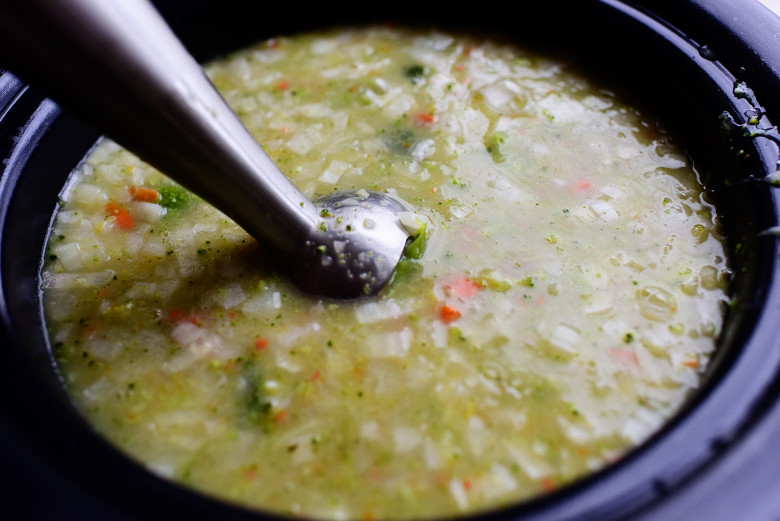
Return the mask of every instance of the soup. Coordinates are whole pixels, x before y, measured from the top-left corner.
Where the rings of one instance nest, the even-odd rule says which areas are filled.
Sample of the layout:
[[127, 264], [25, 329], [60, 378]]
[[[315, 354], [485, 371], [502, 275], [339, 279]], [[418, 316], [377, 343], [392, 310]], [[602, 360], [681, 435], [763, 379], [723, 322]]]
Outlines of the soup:
[[403, 222], [416, 234], [390, 285], [376, 297], [342, 301], [311, 297], [294, 288], [275, 267], [278, 260], [218, 211], [108, 139], [102, 140], [72, 175], [54, 219], [41, 275], [47, 324], [58, 366], [76, 405], [100, 433], [153, 472], [218, 498], [267, 511], [325, 519], [404, 519], [452, 516], [499, 507], [549, 492], [611, 464], [658, 430], [698, 385], [720, 329], [729, 271], [714, 206], [708, 202], [691, 162], [660, 124], [560, 62], [501, 43], [441, 32], [421, 32], [389, 27], [366, 27], [283, 37], [259, 44], [207, 65], [207, 73], [273, 160], [311, 198], [343, 190], [378, 190], [398, 195], [418, 209]]

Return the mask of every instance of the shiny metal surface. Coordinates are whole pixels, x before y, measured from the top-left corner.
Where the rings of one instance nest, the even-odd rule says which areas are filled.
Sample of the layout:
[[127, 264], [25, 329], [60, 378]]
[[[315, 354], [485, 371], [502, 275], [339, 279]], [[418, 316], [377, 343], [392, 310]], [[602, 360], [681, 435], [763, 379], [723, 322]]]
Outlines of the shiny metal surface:
[[[274, 164], [221, 97], [202, 70], [152, 5], [145, 0], [27, 0], [0, 5], [0, 43], [11, 52], [1, 53], [4, 62], [25, 79], [42, 88], [56, 100], [85, 118], [106, 134], [225, 213], [260, 242], [288, 258], [282, 264], [306, 279], [306, 287], [328, 288], [326, 296], [347, 298], [375, 293], [385, 283], [387, 266], [397, 263], [406, 241], [405, 235], [379, 256], [386, 260], [381, 270], [362, 273], [361, 278], [372, 281], [369, 287], [353, 288], [354, 266], [342, 272], [337, 262], [328, 270], [329, 284], [312, 284], [312, 275], [300, 266], [322, 266], [318, 250], [306, 246], [321, 240], [322, 219], [315, 207]], [[351, 246], [370, 245], [371, 256], [388, 241], [376, 236], [377, 230], [362, 228], [350, 235], [362, 233], [372, 236], [366, 240], [350, 241]], [[374, 270], [367, 263], [362, 269]]]
[[321, 295], [347, 294], [355, 296], [376, 294], [391, 278], [395, 267], [404, 250], [408, 234], [399, 223], [399, 214], [412, 211], [411, 207], [399, 199], [381, 193], [364, 191], [352, 194], [340, 193], [331, 195], [315, 201], [322, 220], [316, 233], [304, 242], [298, 251], [299, 259], [293, 277], [304, 290]]

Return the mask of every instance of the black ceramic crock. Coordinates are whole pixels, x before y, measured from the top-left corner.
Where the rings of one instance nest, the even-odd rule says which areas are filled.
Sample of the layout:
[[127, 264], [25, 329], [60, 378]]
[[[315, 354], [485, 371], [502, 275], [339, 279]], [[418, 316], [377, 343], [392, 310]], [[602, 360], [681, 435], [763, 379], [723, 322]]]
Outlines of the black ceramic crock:
[[[613, 89], [658, 115], [687, 148], [722, 218], [733, 274], [726, 323], [701, 388], [662, 430], [628, 456], [608, 468], [547, 496], [468, 519], [510, 519], [536, 521], [641, 519], [649, 521], [687, 519], [772, 521], [780, 519], [780, 293], [777, 238], [778, 202], [773, 180], [778, 167], [778, 135], [771, 123], [780, 120], [780, 19], [753, 0], [681, 0], [664, 2], [603, 0], [552, 0], [520, 4], [513, 12], [498, 4], [420, 5], [396, 3], [263, 6], [251, 0], [158, 0], [157, 6], [198, 60], [206, 60], [258, 40], [333, 25], [370, 22], [412, 23], [446, 29], [486, 32], [565, 57]], [[269, 515], [232, 506], [155, 477], [109, 445], [86, 424], [72, 406], [53, 363], [42, 317], [38, 278], [46, 232], [67, 176], [101, 134], [7, 70], [0, 77], [0, 288], [0, 519], [201, 520], [274, 519]]]

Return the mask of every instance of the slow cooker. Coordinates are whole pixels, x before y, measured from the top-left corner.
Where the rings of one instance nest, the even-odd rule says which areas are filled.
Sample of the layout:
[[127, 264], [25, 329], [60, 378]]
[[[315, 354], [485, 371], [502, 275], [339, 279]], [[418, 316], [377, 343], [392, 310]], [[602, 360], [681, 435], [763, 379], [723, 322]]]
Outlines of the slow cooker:
[[[433, 5], [396, 3], [259, 6], [249, 0], [157, 0], [156, 5], [195, 57], [204, 61], [258, 40], [315, 28], [370, 22], [391, 22], [489, 32], [563, 57], [654, 111], [674, 131], [694, 159], [713, 200], [719, 208], [733, 272], [725, 327], [700, 389], [663, 429], [618, 463], [551, 494], [504, 509], [468, 517], [527, 520], [707, 519], [773, 521], [780, 515], [780, 365], [780, 283], [778, 279], [778, 148], [780, 136], [773, 125], [780, 116], [780, 19], [755, 0], [686, 0], [653, 2], [637, 0], [551, 0], [515, 6], [464, 4]], [[0, 186], [0, 346], [0, 510], [4, 519], [273, 519], [269, 515], [222, 503], [152, 475], [97, 435], [72, 406], [53, 363], [43, 321], [38, 278], [45, 238], [60, 191], [70, 173], [100, 136], [100, 132], [7, 69], [0, 74], [0, 155], [4, 159]]]

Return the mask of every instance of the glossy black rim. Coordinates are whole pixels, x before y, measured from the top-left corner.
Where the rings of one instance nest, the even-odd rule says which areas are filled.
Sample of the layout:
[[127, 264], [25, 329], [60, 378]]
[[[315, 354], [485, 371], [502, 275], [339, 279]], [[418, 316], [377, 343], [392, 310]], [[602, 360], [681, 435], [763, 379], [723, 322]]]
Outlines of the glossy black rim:
[[[434, 25], [481, 26], [524, 41], [548, 42], [557, 52], [574, 53], [584, 65], [634, 89], [684, 137], [723, 216], [735, 273], [732, 292], [735, 302], [716, 357], [700, 392], [651, 440], [612, 467], [543, 498], [472, 518], [542, 520], [612, 520], [643, 513], [651, 516], [653, 507], [683, 492], [763, 423], [780, 390], [780, 340], [776, 332], [780, 316], [776, 235], [764, 232], [777, 226], [778, 206], [773, 186], [764, 177], [777, 169], [777, 134], [769, 122], [780, 120], [780, 100], [771, 94], [780, 91], [780, 53], [766, 39], [780, 33], [780, 23], [754, 1], [737, 6], [701, 1], [654, 3], [650, 12], [643, 2], [557, 0], [533, 8], [534, 23], [499, 22], [484, 12], [444, 16], [418, 9], [415, 21]], [[0, 185], [0, 317], [3, 323], [0, 352], [6, 363], [0, 365], [0, 442], [11, 458], [3, 479], [18, 471], [19, 482], [9, 490], [20, 496], [9, 505], [18, 507], [24, 494], [36, 497], [29, 485], [40, 482], [60, 503], [55, 510], [90, 511], [106, 519], [176, 517], [238, 519], [261, 515], [224, 504], [156, 478], [112, 448], [87, 426], [71, 405], [54, 368], [42, 323], [37, 278], [45, 235], [60, 190], [68, 174], [97, 139], [98, 134], [8, 72], [0, 76], [0, 155], [6, 159]], [[392, 14], [314, 12], [295, 23], [252, 34], [240, 22], [238, 29], [218, 34], [205, 30], [222, 17], [212, 15], [213, 1], [158, 1], [161, 10], [199, 58], [204, 59], [252, 40], [334, 23], [393, 19]], [[224, 0], [221, 5], [249, 5], [241, 0]], [[556, 19], [555, 27], [546, 28], [537, 23]], [[758, 116], [758, 125], [746, 124], [750, 116]]]

